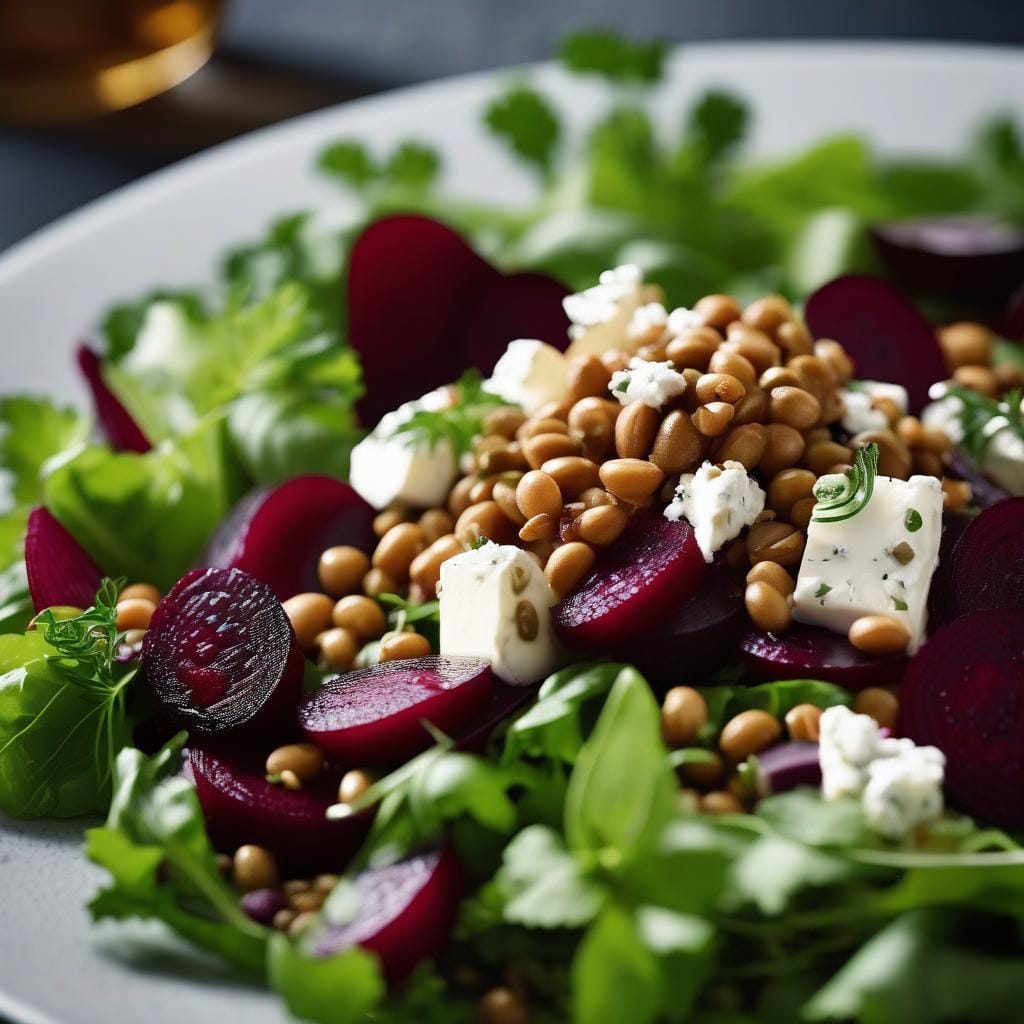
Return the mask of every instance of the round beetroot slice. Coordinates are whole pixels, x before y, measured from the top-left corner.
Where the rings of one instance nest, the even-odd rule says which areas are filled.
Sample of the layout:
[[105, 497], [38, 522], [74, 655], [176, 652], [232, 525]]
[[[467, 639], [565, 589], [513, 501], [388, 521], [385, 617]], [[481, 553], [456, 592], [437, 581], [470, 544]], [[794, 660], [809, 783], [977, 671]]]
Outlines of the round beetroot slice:
[[1004, 500], [982, 511], [966, 529], [956, 548], [953, 580], [954, 608], [958, 615], [981, 610], [1012, 607], [1024, 609], [1024, 497]]
[[63, 605], [85, 609], [93, 605], [103, 576], [102, 571], [60, 522], [45, 509], [40, 507], [32, 510], [28, 518], [24, 549], [29, 589], [36, 611]]
[[908, 661], [904, 656], [873, 657], [860, 652], [850, 644], [846, 637], [826, 630], [808, 626], [796, 626], [784, 635], [751, 631], [739, 642], [742, 658], [750, 673], [758, 679], [767, 681], [800, 678], [818, 679], [856, 691], [867, 687], [899, 683]]
[[946, 756], [946, 789], [967, 812], [1004, 827], [1024, 827], [1024, 609], [1001, 609], [968, 614], [942, 627], [930, 638], [910, 664], [901, 692], [899, 731], [917, 743], [937, 746]]
[[326, 809], [336, 802], [341, 770], [328, 769], [317, 780], [293, 791], [266, 781], [265, 769], [266, 749], [239, 749], [235, 747], [204, 748], [194, 747], [189, 750], [189, 766], [210, 837], [216, 849], [232, 854], [240, 845], [254, 843], [272, 851], [282, 870], [301, 875], [322, 872], [341, 872], [367, 836], [374, 815], [369, 811], [337, 820], [327, 820]]
[[939, 552], [939, 563], [932, 577], [928, 595], [928, 627], [930, 633], [956, 616], [954, 605], [955, 552], [961, 538], [972, 520], [967, 515], [945, 511], [942, 516], [943, 528]]
[[350, 486], [333, 478], [319, 475], [303, 475], [272, 489], [257, 491], [243, 499], [218, 528], [203, 557], [203, 564], [214, 567], [241, 569], [270, 586], [282, 601], [298, 593], [321, 590], [317, 574], [318, 561], [323, 551], [334, 545], [349, 545], [370, 552], [375, 543], [372, 527], [374, 511]]
[[864, 275], [850, 275], [825, 284], [810, 296], [805, 307], [805, 320], [815, 338], [831, 338], [841, 343], [854, 361], [856, 377], [899, 384], [907, 388], [911, 411], [918, 412], [928, 401], [928, 390], [932, 383], [947, 378], [947, 372], [933, 328], [921, 314], [899, 291], [880, 279]]
[[672, 613], [697, 592], [707, 568], [690, 526], [687, 522], [672, 522], [657, 515], [635, 519], [620, 538], [600, 555], [594, 570], [577, 591], [557, 604], [551, 611], [555, 630], [565, 642], [582, 650], [611, 651], [652, 633], [665, 622]]
[[249, 726], [274, 729], [291, 723], [302, 686], [304, 658], [284, 609], [269, 587], [238, 569], [194, 570], [181, 579], [158, 605], [144, 640], [142, 658], [144, 675], [165, 714], [192, 734], [213, 735]]
[[493, 679], [488, 661], [480, 658], [431, 656], [422, 658], [386, 662], [330, 680], [304, 699], [299, 709], [299, 722], [309, 740], [343, 763], [373, 765], [401, 763], [435, 742], [423, 724], [425, 720], [448, 735], [455, 735], [485, 709], [492, 691]]
[[720, 561], [709, 566], [701, 587], [659, 629], [644, 638], [642, 643], [628, 645], [618, 654], [622, 659], [633, 664], [653, 686], [662, 687], [705, 681], [708, 674], [737, 658], [737, 643], [747, 624], [744, 605], [744, 580]]
[[463, 892], [462, 870], [455, 856], [447, 847], [419, 853], [393, 864], [363, 871], [353, 881], [358, 908], [353, 919], [344, 925], [327, 925], [309, 939], [312, 955], [325, 959], [357, 945], [377, 955], [389, 985], [401, 981], [421, 961], [437, 957], [443, 951], [454, 925], [459, 901]]

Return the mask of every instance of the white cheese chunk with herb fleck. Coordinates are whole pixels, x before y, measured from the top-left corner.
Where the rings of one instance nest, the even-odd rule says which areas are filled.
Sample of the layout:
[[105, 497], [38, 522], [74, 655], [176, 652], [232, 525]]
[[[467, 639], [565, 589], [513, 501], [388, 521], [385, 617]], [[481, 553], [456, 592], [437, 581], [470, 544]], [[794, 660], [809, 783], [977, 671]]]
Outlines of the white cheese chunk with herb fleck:
[[687, 386], [685, 378], [675, 370], [672, 362], [650, 362], [635, 357], [630, 360], [628, 369], [614, 372], [609, 383], [609, 390], [623, 406], [637, 401], [657, 410], [684, 392]]
[[642, 271], [635, 264], [626, 264], [601, 273], [598, 284], [582, 292], [567, 296], [563, 301], [563, 307], [571, 322], [569, 331], [571, 344], [566, 354], [570, 360], [583, 355], [600, 355], [611, 349], [622, 349], [629, 352], [636, 351], [639, 336], [630, 337], [630, 325], [639, 306], [656, 301], [659, 294], [658, 289], [644, 285]]
[[483, 386], [486, 391], [522, 408], [530, 416], [547, 403], [562, 400], [567, 390], [568, 362], [562, 352], [547, 343], [532, 339], [518, 339], [511, 342], [498, 361], [490, 378]]
[[432, 392], [413, 402], [406, 403], [384, 416], [373, 432], [352, 449], [350, 468], [350, 484], [373, 508], [382, 509], [398, 501], [419, 508], [427, 508], [444, 504], [458, 473], [453, 447], [447, 439], [441, 438], [432, 445], [417, 442], [415, 435], [402, 433], [399, 428], [409, 421], [418, 410], [439, 411], [451, 404], [451, 392], [446, 387]]
[[765, 493], [740, 462], [726, 461], [721, 468], [705, 461], [696, 473], [682, 475], [674, 499], [664, 511], [665, 518], [676, 521], [685, 518], [693, 528], [696, 540], [706, 562], [712, 562], [716, 551], [738, 536], [743, 529], [753, 524], [764, 508]]
[[924, 640], [928, 594], [932, 576], [937, 565], [942, 526], [942, 491], [938, 479], [928, 476], [913, 476], [907, 481], [878, 476], [869, 502], [850, 518], [834, 522], [810, 522], [794, 595], [793, 619], [845, 634], [856, 619], [868, 615], [884, 615], [904, 622], [910, 631], [909, 653], [914, 654]]
[[825, 709], [820, 720], [819, 759], [822, 772], [822, 797], [828, 801], [844, 798], [859, 798], [869, 827], [882, 836], [896, 840], [919, 824], [939, 817], [943, 810], [944, 755], [934, 746], [916, 746], [910, 739], [889, 737], [870, 716], [854, 713], [844, 705]]
[[442, 564], [438, 591], [440, 603], [440, 654], [446, 656], [473, 656], [489, 659], [493, 673], [505, 682], [515, 685], [530, 685], [541, 680], [562, 664], [563, 655], [553, 631], [550, 614], [554, 596], [537, 562], [527, 552], [517, 547], [489, 542], [449, 559]]

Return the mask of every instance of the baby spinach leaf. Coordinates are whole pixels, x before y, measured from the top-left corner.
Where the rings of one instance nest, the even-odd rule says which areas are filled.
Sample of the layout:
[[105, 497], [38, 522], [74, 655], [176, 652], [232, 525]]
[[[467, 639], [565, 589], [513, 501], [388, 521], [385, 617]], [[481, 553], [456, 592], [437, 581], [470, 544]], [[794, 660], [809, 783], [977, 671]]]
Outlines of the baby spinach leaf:
[[570, 849], [599, 852], [608, 848], [616, 859], [625, 860], [645, 854], [655, 845], [673, 813], [676, 785], [661, 736], [660, 709], [647, 684], [637, 671], [628, 667], [620, 670], [593, 732], [580, 751], [571, 776], [565, 802], [565, 833]]
[[111, 883], [97, 894], [89, 905], [94, 919], [158, 918], [188, 939], [251, 972], [263, 973], [267, 932], [242, 912], [237, 897], [218, 871], [215, 853], [206, 835], [204, 820], [192, 783], [177, 773], [185, 733], [181, 733], [151, 758], [130, 747], [117, 756], [113, 797], [105, 826], [87, 830], [87, 855], [110, 873]]

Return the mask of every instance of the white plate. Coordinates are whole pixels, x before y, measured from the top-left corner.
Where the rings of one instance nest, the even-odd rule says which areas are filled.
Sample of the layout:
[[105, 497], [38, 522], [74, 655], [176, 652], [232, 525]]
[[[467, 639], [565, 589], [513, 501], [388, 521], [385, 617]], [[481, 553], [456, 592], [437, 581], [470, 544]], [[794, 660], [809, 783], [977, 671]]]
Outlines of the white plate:
[[[325, 143], [341, 136], [355, 136], [383, 149], [406, 137], [428, 138], [446, 154], [446, 184], [453, 192], [512, 203], [529, 195], [530, 181], [479, 128], [480, 110], [506, 75], [487, 73], [410, 89], [320, 112], [212, 150], [98, 201], [11, 249], [0, 261], [0, 392], [30, 391], [80, 398], [68, 356], [75, 339], [89, 332], [106, 305], [159, 285], [192, 285], [207, 280], [226, 246], [258, 236], [273, 216], [315, 206], [342, 217], [348, 212], [336, 190], [312, 173], [313, 158]], [[138, 928], [127, 945], [113, 928], [91, 928], [82, 904], [101, 878], [80, 855], [81, 824], [24, 824], [1, 820], [0, 825], [0, 1014], [27, 1024], [105, 1024], [112, 1019], [149, 1024], [280, 1021], [283, 1015], [273, 997], [229, 979], [223, 969], [195, 960], [152, 928]], [[658, 119], [668, 129], [693, 97], [709, 86], [725, 86], [745, 96], [756, 108], [752, 149], [761, 154], [785, 152], [836, 130], [862, 131], [886, 151], [944, 154], [960, 151], [979, 117], [1024, 104], [1024, 62], [1019, 51], [987, 47], [775, 43], [694, 46], [679, 51], [658, 105]], [[582, 123], [606, 102], [602, 90], [542, 66], [535, 80]]]

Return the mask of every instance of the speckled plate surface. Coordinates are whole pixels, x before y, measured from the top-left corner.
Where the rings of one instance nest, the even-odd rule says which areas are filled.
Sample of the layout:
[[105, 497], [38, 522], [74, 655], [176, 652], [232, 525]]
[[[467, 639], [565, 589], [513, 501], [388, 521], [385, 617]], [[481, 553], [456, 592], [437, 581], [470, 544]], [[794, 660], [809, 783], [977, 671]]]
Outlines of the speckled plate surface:
[[[379, 147], [425, 133], [445, 152], [447, 185], [462, 195], [515, 202], [529, 194], [530, 182], [479, 129], [479, 112], [504, 76], [490, 72], [402, 91], [316, 113], [212, 150], [92, 204], [11, 249], [0, 260], [0, 392], [33, 391], [80, 399], [69, 356], [75, 340], [88, 331], [107, 304], [159, 285], [189, 285], [206, 279], [226, 246], [258, 236], [270, 219], [285, 212], [314, 207], [337, 219], [353, 213], [311, 169], [315, 155], [326, 142], [340, 136], [358, 136]], [[234, 978], [216, 962], [196, 954], [154, 925], [91, 925], [84, 905], [102, 877], [81, 855], [83, 823], [18, 823], [0, 816], [0, 1014], [19, 1024], [181, 1024], [280, 1022], [285, 1015], [273, 997]], [[788, 151], [830, 131], [862, 131], [886, 150], [938, 154], [957, 151], [979, 116], [1024, 106], [1024, 63], [1019, 50], [929, 45], [801, 44], [710, 44], [678, 51], [657, 114], [669, 126], [693, 97], [708, 86], [726, 86], [750, 98], [757, 113], [752, 148], [762, 154]], [[602, 104], [602, 92], [547, 67], [536, 69], [540, 85], [584, 121]]]

